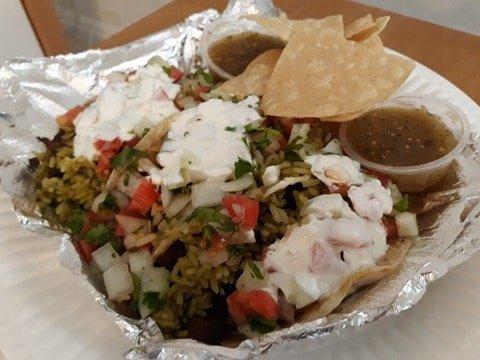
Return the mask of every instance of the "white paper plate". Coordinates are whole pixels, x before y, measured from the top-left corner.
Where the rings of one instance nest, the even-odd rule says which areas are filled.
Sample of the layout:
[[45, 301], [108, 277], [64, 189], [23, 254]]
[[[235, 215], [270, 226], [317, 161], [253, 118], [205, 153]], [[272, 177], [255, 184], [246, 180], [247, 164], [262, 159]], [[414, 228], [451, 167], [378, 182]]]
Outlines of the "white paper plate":
[[[11, 209], [10, 203], [5, 195], [0, 195], [0, 347], [8, 360], [29, 359], [120, 359], [122, 353], [132, 345], [115, 326], [112, 320], [94, 301], [88, 289], [82, 281], [60, 266], [56, 253], [57, 244], [55, 240], [30, 233], [20, 227]], [[431, 286], [424, 298], [413, 308], [393, 318], [359, 329], [351, 329], [338, 336], [331, 336], [326, 341], [306, 342], [286, 347], [267, 358], [356, 359], [423, 359], [427, 358], [444, 359], [480, 359], [480, 332], [478, 328], [480, 317], [480, 256], [476, 256]], [[472, 131], [480, 131], [480, 108], [466, 95], [442, 77], [418, 63], [408, 82], [402, 87], [401, 92], [410, 93], [431, 94], [452, 102], [465, 112], [471, 123]]]

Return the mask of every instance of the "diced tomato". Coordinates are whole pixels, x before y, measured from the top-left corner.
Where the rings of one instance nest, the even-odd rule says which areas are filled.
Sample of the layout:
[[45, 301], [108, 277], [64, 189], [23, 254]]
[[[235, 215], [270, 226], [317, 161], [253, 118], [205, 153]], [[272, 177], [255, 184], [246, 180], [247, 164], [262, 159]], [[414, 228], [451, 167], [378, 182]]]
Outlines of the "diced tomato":
[[132, 198], [130, 202], [127, 207], [129, 210], [133, 211], [137, 210], [144, 215], [149, 211], [152, 206], [159, 198], [159, 194], [157, 191], [155, 186], [151, 182], [147, 180], [143, 180], [137, 187], [132, 195]]
[[387, 187], [390, 181], [390, 180], [387, 175], [381, 173], [373, 170], [370, 170], [369, 172], [370, 174], [378, 179], [383, 187]]
[[73, 108], [69, 109], [65, 114], [58, 116], [56, 120], [59, 125], [65, 125], [72, 124], [74, 119], [83, 111], [85, 107], [82, 105], [78, 105]]
[[246, 323], [249, 317], [259, 317], [270, 320], [277, 320], [279, 313], [279, 308], [278, 304], [272, 296], [268, 292], [261, 290], [256, 290], [248, 292], [237, 290], [227, 298], [227, 302], [230, 314], [237, 324], [241, 325]]
[[92, 252], [93, 252], [98, 249], [98, 246], [90, 244], [86, 240], [82, 239], [77, 241], [77, 248], [84, 260], [89, 264], [92, 260]]
[[169, 73], [169, 77], [175, 82], [176, 82], [184, 75], [183, 72], [174, 66], [171, 66], [170, 69]]
[[98, 224], [107, 222], [112, 220], [113, 219], [113, 215], [109, 214], [102, 214], [96, 213], [92, 211], [89, 211], [87, 214], [88, 222], [92, 224]]
[[210, 91], [210, 87], [206, 86], [197, 86], [193, 91], [193, 97], [198, 100], [200, 99], [200, 95], [203, 93], [206, 93]]
[[277, 140], [280, 146], [280, 148], [281, 150], [285, 150], [288, 144], [287, 140], [283, 136]]
[[331, 193], [335, 193], [339, 194], [344, 197], [348, 195], [348, 193], [349, 187], [345, 185], [337, 185], [333, 187], [332, 187], [329, 189]]
[[245, 230], [249, 230], [255, 228], [258, 219], [259, 213], [259, 203], [254, 200], [242, 195], [228, 195], [223, 198], [222, 202], [223, 206], [227, 211], [233, 222], [240, 224]]
[[289, 138], [293, 127], [294, 122], [294, 118], [286, 117], [271, 117], [267, 118], [267, 125], [279, 128], [287, 139]]
[[125, 237], [126, 234], [124, 229], [117, 223], [115, 229], [115, 235], [121, 237]]
[[109, 151], [117, 151], [122, 147], [123, 143], [122, 139], [116, 138], [114, 140], [110, 141], [105, 141], [100, 139], [96, 141], [94, 145], [96, 149], [102, 152]]
[[140, 138], [136, 137], [133, 138], [133, 139], [126, 142], [125, 141], [125, 146], [131, 147], [135, 147], [140, 140]]
[[101, 153], [98, 159], [97, 168], [96, 168], [98, 173], [103, 176], [108, 176], [110, 169], [110, 159], [114, 156], [116, 155], [114, 151], [110, 150], [109, 151], [105, 151]]
[[387, 243], [390, 244], [394, 243], [397, 238], [398, 238], [398, 234], [396, 224], [394, 219], [392, 218], [383, 217], [382, 220], [383, 225], [387, 233]]
[[141, 214], [134, 203], [132, 206], [132, 201], [130, 201], [129, 204], [120, 210], [119, 214], [122, 215], [130, 216], [135, 217], [142, 218], [144, 217], [142, 213]]
[[215, 251], [224, 250], [227, 244], [227, 239], [219, 235], [214, 235], [212, 238], [212, 244], [210, 248], [211, 249]]

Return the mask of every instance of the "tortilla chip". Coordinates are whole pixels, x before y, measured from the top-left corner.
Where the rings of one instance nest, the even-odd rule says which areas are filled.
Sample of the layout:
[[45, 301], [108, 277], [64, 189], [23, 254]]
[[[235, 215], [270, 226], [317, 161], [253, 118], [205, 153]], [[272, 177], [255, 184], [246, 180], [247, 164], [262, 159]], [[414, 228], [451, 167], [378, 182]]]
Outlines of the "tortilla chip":
[[337, 292], [328, 298], [310, 305], [303, 311], [298, 322], [305, 322], [315, 320], [323, 317], [329, 314], [350, 294], [362, 287], [375, 283], [399, 267], [403, 261], [411, 245], [411, 239], [405, 238], [392, 245], [390, 245], [385, 255], [379, 261], [376, 266], [358, 271], [345, 279]]
[[286, 42], [288, 42], [294, 32], [298, 29], [309, 32], [322, 31], [328, 28], [329, 29], [339, 34], [343, 34], [343, 15], [334, 15], [319, 19], [289, 20], [283, 12], [279, 17], [264, 17], [257, 15], [248, 15], [244, 17], [256, 22], [274, 35], [280, 38]]
[[322, 121], [335, 122], [343, 122], [352, 120], [357, 118], [361, 116], [364, 112], [365, 111], [361, 111], [359, 112], [347, 113], [329, 117], [325, 117], [321, 119]]
[[218, 88], [213, 91], [225, 92], [241, 96], [253, 95], [262, 96], [266, 86], [270, 78], [274, 68], [281, 53], [281, 49], [273, 49], [265, 52], [253, 60], [247, 67], [244, 72], [236, 77], [225, 82]]
[[293, 21], [287, 18], [286, 13], [282, 13], [277, 17], [265, 17], [258, 15], [246, 15], [244, 18], [254, 21], [258, 24], [277, 37], [287, 42], [292, 33], [293, 29]]
[[349, 39], [355, 35], [373, 27], [375, 23], [374, 24], [373, 18], [370, 13], [364, 17], [360, 18], [356, 20], [352, 23], [346, 26], [344, 31], [345, 33], [345, 38]]
[[329, 29], [311, 31], [305, 28], [297, 28], [283, 51], [268, 83], [260, 106], [266, 115], [293, 117], [311, 117], [322, 118], [365, 111], [391, 95], [401, 86], [415, 66], [413, 61], [397, 56], [385, 53], [380, 39], [376, 34], [361, 43], [346, 40], [343, 36], [343, 31], [339, 34]]
[[372, 26], [363, 30], [353, 34], [349, 37], [346, 37], [349, 39], [358, 42], [364, 41], [372, 36], [376, 34], [378, 35], [379, 33], [383, 31], [383, 30], [389, 22], [390, 18], [389, 16], [385, 16], [383, 17], [377, 18]]

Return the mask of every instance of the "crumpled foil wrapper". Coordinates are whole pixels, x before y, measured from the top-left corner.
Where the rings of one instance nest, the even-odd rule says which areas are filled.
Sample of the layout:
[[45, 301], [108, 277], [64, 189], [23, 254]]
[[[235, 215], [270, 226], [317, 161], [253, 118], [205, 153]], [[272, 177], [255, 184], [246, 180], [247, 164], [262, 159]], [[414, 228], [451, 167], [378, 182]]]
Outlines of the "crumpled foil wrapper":
[[[10, 194], [20, 222], [27, 229], [62, 238], [59, 254], [62, 264], [88, 281], [95, 300], [109, 312], [128, 338], [135, 342], [136, 346], [125, 354], [126, 359], [202, 359], [225, 358], [243, 359], [266, 353], [281, 344], [309, 339], [323, 338], [346, 327], [355, 327], [396, 314], [414, 305], [425, 293], [428, 283], [441, 277], [453, 267], [466, 260], [480, 248], [480, 136], [473, 134], [469, 144], [458, 158], [451, 172], [436, 189], [425, 195], [416, 204], [421, 233], [399, 270], [378, 282], [375, 286], [356, 292], [341, 304], [341, 313], [267, 334], [258, 338], [246, 340], [236, 347], [210, 346], [188, 339], [164, 341], [161, 331], [152, 319], [135, 320], [119, 314], [103, 293], [103, 286], [87, 267], [82, 264], [70, 241], [70, 237], [51, 229], [46, 221], [40, 218], [31, 199], [33, 191], [32, 175], [28, 168], [28, 161], [34, 151], [42, 151], [43, 147], [35, 138], [39, 136], [52, 138], [58, 130], [53, 119], [68, 109], [97, 95], [111, 72], [133, 70], [145, 64], [152, 57], [158, 55], [188, 71], [203, 65], [199, 49], [199, 43], [204, 29], [220, 18], [216, 10], [208, 10], [188, 17], [184, 22], [166, 30], [121, 47], [109, 50], [90, 50], [82, 53], [64, 55], [51, 58], [17, 59], [5, 63], [0, 69], [0, 178], [3, 189]], [[258, 13], [272, 16], [279, 13], [270, 0], [239, 0], [230, 2], [220, 21], [237, 21], [241, 15]]]

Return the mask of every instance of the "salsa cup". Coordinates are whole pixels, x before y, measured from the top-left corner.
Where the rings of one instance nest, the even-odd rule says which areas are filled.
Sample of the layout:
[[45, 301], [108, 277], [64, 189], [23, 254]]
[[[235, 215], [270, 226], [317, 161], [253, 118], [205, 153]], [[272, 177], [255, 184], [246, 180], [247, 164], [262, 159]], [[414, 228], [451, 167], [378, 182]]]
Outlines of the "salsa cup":
[[386, 175], [396, 182], [401, 191], [408, 192], [420, 192], [437, 183], [446, 175], [455, 157], [459, 155], [466, 145], [470, 134], [470, 127], [467, 119], [464, 113], [456, 106], [442, 99], [432, 96], [424, 95], [409, 94], [394, 97], [380, 104], [376, 108], [390, 107], [407, 108], [424, 108], [430, 113], [436, 116], [453, 134], [458, 143], [451, 151], [435, 161], [413, 166], [389, 166], [376, 163], [362, 157], [353, 147], [346, 134], [350, 122], [346, 122], [342, 124], [339, 135], [342, 146], [347, 155], [358, 161], [363, 167]]

